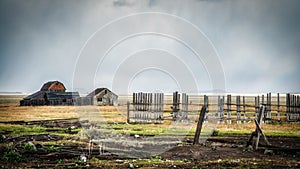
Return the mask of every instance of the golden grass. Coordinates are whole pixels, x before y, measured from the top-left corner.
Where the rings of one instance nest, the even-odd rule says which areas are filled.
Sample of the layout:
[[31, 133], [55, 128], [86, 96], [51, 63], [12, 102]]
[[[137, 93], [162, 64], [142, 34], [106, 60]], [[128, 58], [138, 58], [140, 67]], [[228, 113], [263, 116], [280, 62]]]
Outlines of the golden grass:
[[[265, 133], [266, 135], [279, 136], [299, 136], [300, 138], [300, 124], [298, 123], [285, 123], [279, 124], [281, 123], [269, 124], [264, 124], [263, 122], [262, 127], [262, 129]], [[233, 123], [231, 124], [222, 123], [224, 124], [218, 124], [216, 127], [217, 130], [222, 131], [220, 132], [224, 134], [228, 133], [245, 134], [250, 134], [254, 131], [255, 131], [256, 126], [254, 122], [252, 120], [250, 123], [240, 124]]]
[[78, 117], [75, 111], [75, 107], [71, 106], [21, 106], [14, 104], [0, 104], [0, 122], [15, 121], [25, 121], [46, 120], [54, 119], [67, 118], [74, 118]]
[[[126, 121], [126, 106], [115, 107], [113, 106], [45, 106], [19, 106], [15, 104], [0, 104], [0, 122], [15, 121], [27, 121], [44, 120], [48, 120], [70, 118], [80, 118], [80, 120], [86, 119], [92, 122], [116, 123], [110, 126], [116, 128], [122, 128], [125, 132], [140, 131], [146, 131], [147, 127], [149, 129], [149, 133], [160, 133], [168, 128], [173, 125], [172, 121], [165, 120], [163, 124], [132, 124], [128, 125], [124, 124]], [[266, 135], [293, 136], [300, 136], [300, 123], [283, 123], [281, 124], [263, 124], [262, 128]], [[249, 134], [255, 130], [255, 126], [254, 122], [242, 124], [236, 124], [234, 120], [231, 125], [225, 123], [213, 125], [221, 134], [230, 134], [234, 133], [239, 134]], [[196, 123], [192, 126], [192, 131], [195, 131]], [[154, 131], [156, 127], [157, 131]]]

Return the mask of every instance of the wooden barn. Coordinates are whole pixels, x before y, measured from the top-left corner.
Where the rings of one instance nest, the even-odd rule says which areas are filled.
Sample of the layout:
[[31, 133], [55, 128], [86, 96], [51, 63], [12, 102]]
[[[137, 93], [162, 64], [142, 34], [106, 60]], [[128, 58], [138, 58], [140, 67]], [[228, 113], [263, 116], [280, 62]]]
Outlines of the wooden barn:
[[45, 83], [39, 91], [35, 93], [24, 98], [20, 101], [20, 105], [23, 106], [30, 106], [49, 105], [74, 105], [76, 101], [76, 99], [80, 97], [78, 92], [66, 92], [66, 89], [62, 82], [56, 81], [51, 81], [46, 83]]
[[93, 101], [93, 105], [106, 106], [106, 105], [115, 106], [118, 104], [118, 96], [114, 93], [108, 89], [106, 88], [97, 88], [89, 94], [88, 93], [87, 97], [91, 97]]

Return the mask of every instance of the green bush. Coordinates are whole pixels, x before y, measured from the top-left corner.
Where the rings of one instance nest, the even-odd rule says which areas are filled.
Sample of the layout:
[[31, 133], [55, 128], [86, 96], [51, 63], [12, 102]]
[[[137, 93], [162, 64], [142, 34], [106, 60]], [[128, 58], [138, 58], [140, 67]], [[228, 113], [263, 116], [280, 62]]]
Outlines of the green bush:
[[61, 147], [56, 147], [58, 146], [50, 145], [52, 146], [48, 147], [48, 151], [58, 152], [61, 151]]
[[24, 150], [29, 151], [36, 151], [35, 147], [32, 145], [28, 143], [26, 143], [23, 147]]
[[15, 151], [12, 147], [7, 146], [5, 150], [4, 151], [3, 157], [2, 157], [4, 161], [6, 161], [12, 163], [20, 162], [24, 160], [23, 156], [19, 153]]

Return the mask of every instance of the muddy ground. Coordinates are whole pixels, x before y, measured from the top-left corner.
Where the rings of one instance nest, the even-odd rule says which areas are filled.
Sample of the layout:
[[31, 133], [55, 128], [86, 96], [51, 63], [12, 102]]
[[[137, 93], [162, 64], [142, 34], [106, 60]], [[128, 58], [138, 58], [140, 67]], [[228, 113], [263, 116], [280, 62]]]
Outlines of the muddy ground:
[[[89, 148], [89, 140], [82, 140], [76, 136], [81, 124], [77, 119], [63, 119], [59, 120], [38, 121], [26, 122], [22, 121], [12, 122], [4, 122], [7, 124], [30, 125], [37, 125], [46, 127], [50, 133], [17, 136], [9, 135], [10, 131], [0, 131], [0, 157], [1, 168], [10, 168], [14, 167], [27, 168], [123, 168], [217, 168], [300, 168], [300, 142], [299, 137], [267, 137], [272, 146], [267, 146], [261, 138], [258, 150], [253, 150], [252, 146], [246, 147], [247, 142], [250, 136], [233, 135], [229, 136], [212, 136], [203, 143], [199, 145], [192, 145], [192, 138], [186, 138], [182, 143], [166, 152], [146, 159], [137, 159], [119, 156], [113, 154], [105, 150], [99, 150], [99, 148]], [[63, 128], [66, 135], [54, 133], [56, 128]], [[34, 145], [34, 148], [27, 145]], [[87, 158], [86, 163], [84, 158]]]

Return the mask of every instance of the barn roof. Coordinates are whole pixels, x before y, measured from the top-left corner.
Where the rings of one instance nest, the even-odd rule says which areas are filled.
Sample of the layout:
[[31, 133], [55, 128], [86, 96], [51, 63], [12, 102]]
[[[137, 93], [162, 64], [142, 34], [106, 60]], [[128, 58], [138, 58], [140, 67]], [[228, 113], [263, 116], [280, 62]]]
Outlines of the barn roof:
[[61, 84], [63, 87], [65, 91], [66, 89], [64, 85], [62, 85], [64, 84], [58, 81], [48, 81], [50, 82], [45, 83], [40, 90], [41, 91], [46, 91], [50, 90], [51, 85], [55, 84], [58, 85], [56, 84]]
[[110, 90], [106, 88], [98, 88], [96, 89], [87, 95], [87, 97], [92, 97], [100, 93], [105, 90], [106, 90], [111, 93], [117, 96], [117, 95]]
[[39, 91], [37, 92], [32, 94], [24, 98], [25, 100], [38, 99], [44, 99], [45, 92], [43, 91]]

